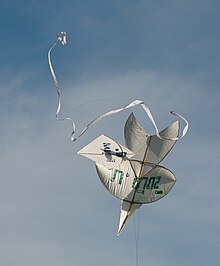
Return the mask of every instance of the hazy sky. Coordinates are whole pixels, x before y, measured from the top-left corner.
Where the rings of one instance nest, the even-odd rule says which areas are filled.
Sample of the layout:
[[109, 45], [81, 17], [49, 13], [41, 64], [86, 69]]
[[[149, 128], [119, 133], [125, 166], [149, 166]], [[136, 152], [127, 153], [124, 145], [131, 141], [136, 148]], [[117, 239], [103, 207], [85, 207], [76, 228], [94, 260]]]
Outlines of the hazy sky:
[[[173, 171], [177, 178], [177, 183], [167, 197], [158, 202], [140, 207], [140, 226], [139, 265], [164, 266], [219, 266], [220, 232], [219, 193], [220, 183], [217, 168], [219, 161], [219, 127], [220, 37], [220, 2], [216, 0], [155, 1], [149, 0], [94, 0], [68, 1], [0, 0], [1, 43], [0, 88], [1, 151], [0, 156], [0, 264], [6, 266], [64, 266], [111, 265], [130, 266], [135, 265], [134, 219], [129, 222], [120, 237], [116, 236], [119, 218], [120, 201], [109, 194], [99, 180], [92, 162], [75, 154], [79, 149], [101, 134], [107, 134], [123, 144], [123, 126], [131, 110], [107, 119], [94, 126], [75, 144], [70, 143], [70, 128], [68, 123], [58, 123], [55, 118], [57, 98], [47, 61], [48, 49], [56, 39], [56, 32], [66, 31], [68, 35], [67, 47], [57, 46], [52, 54], [55, 69], [63, 90], [63, 115], [67, 114], [75, 120], [78, 132], [93, 118], [109, 110], [123, 106], [135, 99], [141, 99], [149, 104], [161, 130], [175, 120], [166, 111], [172, 109], [182, 114], [190, 121], [190, 130], [186, 137], [180, 140], [169, 155], [161, 164]], [[135, 107], [134, 112], [141, 124], [150, 133], [155, 132], [141, 109]]]

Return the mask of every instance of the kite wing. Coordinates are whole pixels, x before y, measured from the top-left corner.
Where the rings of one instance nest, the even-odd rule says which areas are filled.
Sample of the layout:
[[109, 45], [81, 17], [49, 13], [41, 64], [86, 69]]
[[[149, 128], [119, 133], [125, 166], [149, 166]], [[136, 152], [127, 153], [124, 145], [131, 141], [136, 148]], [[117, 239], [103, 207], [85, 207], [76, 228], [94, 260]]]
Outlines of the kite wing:
[[145, 152], [147, 141], [149, 135], [140, 125], [136, 119], [133, 113], [133, 111], [127, 120], [124, 127], [124, 131], [125, 143], [128, 148], [134, 152], [135, 156], [134, 158], [138, 160], [138, 159], [142, 160], [143, 157]]
[[177, 137], [179, 133], [179, 122], [177, 121], [172, 124], [159, 133], [160, 136], [164, 138], [164, 139], [159, 138], [156, 134], [151, 136], [142, 128], [136, 119], [133, 113], [132, 113], [127, 120], [125, 124], [124, 131], [125, 141], [126, 145], [130, 150], [134, 152], [135, 156], [131, 159], [139, 160], [140, 161], [144, 160], [155, 164], [159, 164], [165, 157], [173, 147], [177, 140], [166, 140], [168, 139]]
[[104, 166], [108, 169], [116, 168], [116, 167], [122, 163], [122, 161], [128, 160], [130, 158], [135, 154], [132, 152], [127, 148], [117, 143], [117, 142], [110, 138], [104, 135], [101, 135], [79, 151], [78, 154], [79, 154], [88, 158]]
[[176, 182], [176, 179], [173, 173], [169, 170], [161, 166], [151, 167], [151, 171], [148, 170], [149, 165], [145, 164], [143, 168], [143, 175], [138, 178], [135, 173], [131, 164], [129, 161], [125, 161], [116, 168], [114, 169], [108, 169], [102, 165], [96, 163], [96, 168], [100, 179], [103, 184], [106, 188], [112, 195], [121, 199], [121, 209], [119, 225], [118, 232], [119, 235], [125, 225], [136, 210], [143, 204], [150, 203], [158, 200], [167, 195]]
[[127, 120], [124, 129], [125, 142], [127, 147], [136, 154], [132, 158], [132, 164], [135, 171], [137, 177], [141, 175], [142, 164], [137, 162], [149, 163], [149, 169], [150, 171], [153, 165], [157, 165], [163, 160], [173, 147], [177, 140], [169, 140], [177, 137], [179, 133], [179, 122], [177, 121], [172, 124], [159, 133], [159, 135], [164, 138], [159, 138], [156, 134], [152, 136], [146, 133], [146, 132], [140, 125], [136, 119], [133, 113], [132, 113]]
[[100, 179], [103, 184], [110, 193], [114, 196], [120, 199], [133, 203], [138, 203], [142, 204], [150, 203], [158, 200], [167, 195], [175, 183], [176, 179], [173, 173], [169, 170], [162, 166], [156, 166], [151, 169], [151, 171], [148, 171], [148, 165], [145, 165], [142, 176], [138, 177], [135, 174], [131, 165], [129, 161], [125, 161], [116, 168], [112, 169], [108, 169], [104, 166], [96, 163], [96, 169]]

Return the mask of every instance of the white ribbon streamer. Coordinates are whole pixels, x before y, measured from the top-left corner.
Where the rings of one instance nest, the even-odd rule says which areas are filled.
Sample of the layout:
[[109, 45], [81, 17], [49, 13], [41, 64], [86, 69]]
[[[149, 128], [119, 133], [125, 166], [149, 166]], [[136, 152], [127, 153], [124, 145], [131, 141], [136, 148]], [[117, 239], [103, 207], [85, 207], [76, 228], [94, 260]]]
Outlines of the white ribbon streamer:
[[56, 113], [56, 118], [58, 121], [62, 121], [67, 120], [71, 122], [72, 126], [72, 130], [71, 139], [74, 134], [75, 130], [75, 124], [73, 120], [71, 118], [67, 117], [63, 118], [59, 118], [59, 114], [61, 109], [61, 92], [58, 80], [57, 79], [55, 72], [52, 65], [51, 57], [51, 53], [53, 49], [59, 41], [61, 42], [63, 46], [65, 46], [67, 42], [67, 37], [66, 32], [62, 32], [59, 34], [57, 34], [57, 38], [56, 42], [52, 45], [48, 52], [48, 61], [50, 69], [54, 82], [58, 97], [58, 103]]
[[140, 100], [135, 100], [133, 101], [128, 105], [124, 107], [110, 111], [102, 115], [97, 117], [90, 122], [81, 132], [76, 138], [75, 133], [75, 131], [76, 127], [74, 122], [71, 118], [67, 117], [63, 118], [59, 118], [59, 114], [61, 109], [61, 92], [59, 84], [52, 65], [51, 56], [51, 52], [58, 42], [59, 41], [63, 44], [61, 45], [66, 45], [66, 32], [61, 32], [61, 33], [57, 35], [57, 39], [56, 41], [51, 47], [48, 52], [48, 60], [50, 69], [54, 82], [58, 97], [58, 104], [56, 112], [56, 119], [59, 121], [69, 120], [71, 122], [72, 126], [71, 141], [75, 141], [79, 138], [94, 124], [105, 118], [118, 113], [124, 110], [140, 105], [146, 113], [151, 122], [155, 129], [155, 132], [158, 137], [158, 138], [162, 139], [175, 141], [185, 136], [188, 130], [189, 124], [186, 118], [185, 118], [181, 115], [173, 111], [170, 111], [171, 114], [176, 116], [185, 123], [185, 127], [183, 129], [182, 133], [179, 137], [173, 138], [167, 138], [160, 136], [158, 128], [151, 112], [147, 105], [142, 101]]

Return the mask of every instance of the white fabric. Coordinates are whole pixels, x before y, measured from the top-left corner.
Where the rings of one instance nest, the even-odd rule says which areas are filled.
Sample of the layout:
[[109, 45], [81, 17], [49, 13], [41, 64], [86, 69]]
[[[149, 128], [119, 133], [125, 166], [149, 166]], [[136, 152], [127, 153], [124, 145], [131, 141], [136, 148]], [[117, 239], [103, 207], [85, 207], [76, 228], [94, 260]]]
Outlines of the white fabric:
[[138, 160], [142, 160], [144, 156], [145, 151], [148, 137], [149, 137], [148, 133], [142, 128], [136, 119], [133, 113], [131, 113], [126, 122], [124, 127], [124, 131], [125, 143], [128, 148], [133, 151], [135, 155], [134, 158]]

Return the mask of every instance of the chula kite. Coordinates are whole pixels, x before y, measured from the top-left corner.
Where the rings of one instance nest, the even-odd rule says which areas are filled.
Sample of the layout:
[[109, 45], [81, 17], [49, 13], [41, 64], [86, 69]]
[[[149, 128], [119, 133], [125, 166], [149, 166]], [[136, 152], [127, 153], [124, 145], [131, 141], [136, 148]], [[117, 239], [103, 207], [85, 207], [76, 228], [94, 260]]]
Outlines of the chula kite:
[[[107, 117], [118, 113], [125, 110], [139, 105], [146, 113], [155, 129], [155, 135], [149, 135], [141, 126], [136, 119], [133, 113], [128, 118], [124, 128], [125, 146], [123, 146], [107, 136], [102, 135], [80, 150], [78, 154], [82, 155], [94, 161], [99, 178], [107, 190], [114, 196], [121, 200], [121, 210], [118, 231], [118, 236], [135, 211], [139, 209], [141, 205], [156, 201], [167, 195], [174, 185], [176, 181], [175, 175], [169, 170], [159, 164], [167, 155], [170, 152], [177, 140], [185, 136], [188, 130], [188, 121], [181, 115], [172, 111], [169, 112], [178, 118], [178, 120], [160, 132], [149, 108], [144, 101], [139, 100], [135, 100], [126, 106], [115, 110], [112, 110], [93, 119], [76, 137], [75, 133], [76, 129], [75, 123], [70, 117], [59, 118], [59, 114], [61, 109], [61, 90], [52, 65], [51, 57], [51, 53], [53, 49], [59, 41], [65, 46], [67, 39], [66, 32], [61, 32], [57, 37], [56, 41], [51, 47], [48, 52], [48, 60], [50, 69], [58, 95], [58, 104], [56, 114], [56, 119], [60, 121], [69, 120], [72, 125], [71, 141], [75, 141], [79, 138], [94, 124]], [[185, 126], [180, 135], [180, 120], [184, 122]]]

